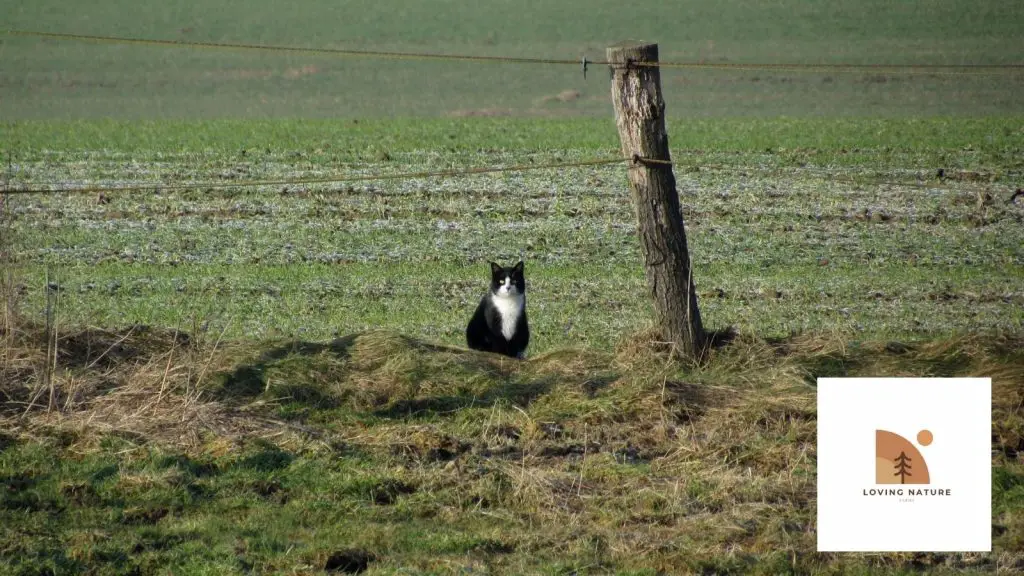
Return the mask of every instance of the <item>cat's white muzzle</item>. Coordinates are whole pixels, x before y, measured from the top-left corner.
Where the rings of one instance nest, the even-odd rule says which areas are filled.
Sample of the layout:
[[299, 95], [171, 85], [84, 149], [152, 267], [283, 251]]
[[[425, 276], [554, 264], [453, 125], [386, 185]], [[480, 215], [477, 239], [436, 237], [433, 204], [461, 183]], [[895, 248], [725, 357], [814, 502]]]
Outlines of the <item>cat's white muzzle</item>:
[[518, 290], [516, 285], [512, 283], [511, 278], [505, 278], [503, 283], [498, 287], [496, 294], [502, 297], [513, 297], [518, 295]]

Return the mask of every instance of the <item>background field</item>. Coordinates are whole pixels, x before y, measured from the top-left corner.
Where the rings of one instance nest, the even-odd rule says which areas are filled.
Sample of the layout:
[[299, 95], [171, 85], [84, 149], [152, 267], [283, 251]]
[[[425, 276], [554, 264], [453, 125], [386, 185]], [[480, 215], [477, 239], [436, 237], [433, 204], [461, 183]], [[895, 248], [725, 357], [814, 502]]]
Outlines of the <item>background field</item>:
[[[105, 0], [71, 12], [58, 0], [0, 2], [4, 28], [195, 41], [259, 43], [319, 47], [575, 59], [603, 60], [606, 46], [629, 38], [659, 42], [662, 60], [702, 61], [711, 63], [1000, 64], [1024, 62], [1020, 7], [1015, 0], [980, 0], [817, 2], [700, 1], [687, 3], [590, 1], [542, 2], [405, 2], [299, 0], [283, 10], [274, 2], [216, 1], [200, 3]], [[0, 113], [6, 119], [112, 116], [126, 118], [221, 118], [511, 115], [524, 116], [608, 115], [611, 111], [606, 73], [596, 66], [585, 80], [578, 67], [362, 59], [88, 44], [2, 36]], [[988, 115], [1022, 110], [1021, 74], [968, 77], [933, 74], [665, 71], [663, 81], [670, 114], [681, 116], [817, 116]]]
[[[1024, 200], [1009, 201], [1024, 181], [1024, 75], [663, 71], [670, 143], [705, 325], [739, 333], [700, 364], [672, 361], [652, 330], [623, 165], [345, 184], [164, 188], [171, 184], [391, 173], [613, 158], [619, 154], [605, 70], [567, 67], [395, 61], [86, 44], [0, 35], [0, 128], [6, 189], [142, 184], [144, 192], [2, 196], [0, 242], [0, 574], [216, 574], [362, 572], [373, 574], [810, 574], [1011, 573], [1024, 569]], [[631, 37], [660, 42], [662, 59], [741, 63], [1024, 63], [1024, 15], [1015, 2], [603, 2], [215, 2], [196, 4], [109, 1], [81, 7], [49, 1], [0, 3], [0, 27], [205, 41], [568, 58], [603, 58], [604, 46]], [[985, 554], [815, 554], [815, 377], [840, 375], [989, 376], [993, 379], [993, 552]], [[532, 333], [529, 361], [514, 362], [462, 349], [462, 328], [485, 285], [487, 259], [526, 259]], [[53, 330], [46, 330], [47, 293], [53, 297]]]
[[[528, 261], [536, 353], [578, 342], [607, 349], [620, 335], [642, 329], [650, 319], [623, 166], [606, 166], [433, 179], [329, 185], [109, 194], [103, 203], [93, 194], [70, 196], [14, 196], [10, 201], [15, 262], [25, 270], [24, 297], [34, 311], [43, 308], [46, 270], [60, 286], [66, 321], [103, 326], [141, 323], [172, 327], [207, 324], [231, 337], [288, 336], [321, 339], [381, 326], [452, 345], [461, 343], [465, 321], [486, 285], [487, 258]], [[714, 327], [733, 326], [768, 337], [825, 326], [873, 337], [946, 334], [979, 329], [1018, 330], [1024, 317], [1022, 208], [1008, 201], [1020, 176], [1024, 133], [1020, 119], [941, 121], [792, 121], [672, 123], [676, 169], [705, 316]], [[20, 144], [12, 176], [18, 183], [117, 184], [290, 178], [554, 162], [616, 156], [616, 136], [609, 120], [511, 121], [478, 119], [466, 122], [147, 124], [19, 125], [11, 134]]]

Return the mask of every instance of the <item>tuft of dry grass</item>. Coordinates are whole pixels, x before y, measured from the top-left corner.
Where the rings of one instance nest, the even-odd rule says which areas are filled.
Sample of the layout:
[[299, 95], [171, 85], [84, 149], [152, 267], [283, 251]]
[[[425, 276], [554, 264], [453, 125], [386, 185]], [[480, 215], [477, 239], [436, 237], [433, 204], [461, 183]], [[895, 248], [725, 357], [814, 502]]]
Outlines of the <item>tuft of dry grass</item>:
[[230, 356], [216, 345], [194, 340], [182, 332], [143, 326], [132, 326], [118, 330], [90, 328], [67, 330], [57, 336], [55, 369], [49, 377], [54, 396], [52, 409], [42, 400], [48, 360], [45, 345], [47, 338], [43, 327], [22, 323], [16, 329], [5, 333], [0, 345], [0, 399], [0, 417], [6, 430], [33, 437], [48, 431], [70, 432], [89, 444], [89, 436], [117, 433], [128, 434], [155, 443], [179, 446], [197, 446], [210, 437], [238, 438], [275, 432], [244, 411], [244, 406], [229, 405], [212, 398], [201, 385], [207, 376], [226, 368]]

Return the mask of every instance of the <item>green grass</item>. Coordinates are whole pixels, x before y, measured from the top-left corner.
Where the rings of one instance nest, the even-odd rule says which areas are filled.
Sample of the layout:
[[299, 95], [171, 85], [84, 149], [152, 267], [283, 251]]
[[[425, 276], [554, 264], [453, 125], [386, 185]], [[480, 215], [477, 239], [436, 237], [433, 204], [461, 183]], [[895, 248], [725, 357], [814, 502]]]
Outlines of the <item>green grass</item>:
[[[110, 194], [106, 204], [92, 195], [11, 197], [8, 203], [13, 260], [24, 286], [26, 311], [42, 310], [46, 273], [61, 285], [61, 322], [106, 326], [139, 323], [182, 328], [203, 324], [232, 338], [286, 336], [322, 339], [381, 326], [447, 344], [460, 344], [465, 321], [486, 285], [486, 260], [526, 258], [535, 354], [578, 342], [606, 350], [622, 334], [644, 328], [650, 317], [623, 167], [611, 166], [371, 183]], [[1024, 120], [1012, 119], [855, 121], [842, 120], [712, 121], [672, 124], [670, 136], [704, 318], [712, 326], [732, 326], [768, 337], [826, 325], [872, 337], [899, 337], [1021, 327], [1021, 209], [1006, 202], [1023, 173]], [[472, 121], [273, 122], [21, 123], [11, 126], [12, 181], [23, 186], [222, 181], [401, 172], [612, 157], [617, 153], [610, 123], [593, 120], [534, 121], [477, 119]], [[935, 175], [940, 167], [949, 173], [941, 183]]]
[[[1022, 177], [1024, 119], [999, 119], [674, 121], [670, 139], [705, 325], [738, 327], [740, 337], [698, 365], [670, 361], [653, 333], [623, 166], [374, 183], [218, 190], [204, 188], [111, 195], [9, 195], [2, 214], [6, 258], [0, 362], [0, 573], [295, 573], [358, 570], [371, 574], [658, 574], [818, 574], [1001, 573], [1023, 567], [1021, 391], [1024, 387], [1022, 205], [1005, 202]], [[11, 186], [203, 182], [565, 161], [617, 155], [611, 121], [477, 119], [416, 121], [20, 122], [5, 126]], [[836, 555], [815, 553], [815, 376], [990, 376], [993, 381], [993, 553]], [[526, 257], [532, 340], [525, 363], [460, 349], [464, 324], [486, 284], [486, 260]], [[46, 352], [45, 278], [58, 283], [56, 364]]]
[[[798, 2], [692, 2], [684, 4], [595, 1], [509, 3], [490, 1], [463, 3], [295, 2], [286, 11], [269, 2], [215, 2], [193, 5], [105, 0], [72, 15], [54, 0], [27, 2], [0, 2], [3, 28], [164, 39], [570, 59], [603, 60], [606, 46], [631, 38], [659, 42], [662, 59], [717, 63], [1000, 64], [1024, 62], [1024, 45], [1018, 32], [1024, 22], [1015, 0], [816, 3]], [[610, 112], [607, 78], [598, 65], [584, 78], [577, 65], [540, 66], [354, 58], [98, 44], [0, 36], [0, 85], [5, 89], [0, 111], [5, 118], [164, 118], [429, 117], [478, 114], [540, 117], [605, 116]], [[663, 85], [670, 115], [689, 117], [752, 116], [976, 116], [1021, 112], [1024, 105], [1018, 86], [1022, 75], [970, 76], [919, 74], [664, 70]]]
[[[623, 166], [352, 184], [169, 190], [110, 195], [6, 196], [0, 217], [0, 493], [0, 574], [250, 574], [364, 572], [371, 574], [1009, 574], [1024, 568], [1024, 422], [1020, 410], [1024, 385], [1024, 207], [1006, 201], [1024, 178], [1024, 101], [1019, 74], [987, 75], [662, 70], [669, 134], [704, 322], [711, 328], [736, 326], [740, 337], [698, 365], [671, 361], [655, 340]], [[159, 184], [384, 173], [581, 160], [620, 155], [605, 70], [595, 65], [585, 79], [578, 67], [388, 60], [94, 44], [0, 35], [0, 136], [5, 187]], [[1024, 14], [1015, 0], [883, 2], [444, 2], [210, 2], [198, 4], [104, 0], [70, 12], [65, 3], [0, 1], [0, 28], [182, 40], [602, 60], [606, 46], [630, 38], [659, 42], [661, 59], [716, 63], [1003, 64], [1024, 62]], [[992, 554], [816, 554], [815, 549], [815, 376], [991, 376], [993, 383]], [[528, 361], [514, 362], [460, 349], [464, 324], [486, 285], [486, 260], [526, 258], [532, 335]], [[47, 353], [45, 280], [58, 283], [56, 356]]]
[[[1024, 427], [1019, 410], [1024, 363], [1020, 338], [965, 338], [903, 345], [809, 337], [770, 343], [745, 335], [698, 367], [670, 363], [646, 335], [623, 339], [615, 354], [566, 349], [521, 363], [437, 345], [388, 332], [369, 332], [326, 343], [285, 341], [248, 344], [197, 337], [174, 344], [169, 331], [75, 332], [63, 338], [55, 384], [61, 417], [38, 406], [25, 413], [18, 402], [39, 385], [29, 377], [8, 378], [0, 390], [13, 401], [2, 406], [0, 448], [0, 574], [51, 572], [223, 574], [301, 572], [365, 565], [368, 574], [445, 574], [472, 571], [518, 574], [703, 572], [777, 574], [991, 573], [1021, 565], [1024, 528], [1020, 514], [1024, 469], [1017, 458]], [[993, 377], [993, 554], [815, 554], [814, 549], [814, 392], [812, 376], [895, 374], [902, 370], [924, 375]], [[43, 335], [29, 325], [3, 339], [5, 357], [38, 360]], [[114, 356], [99, 356], [116, 341]], [[204, 367], [205, 379], [189, 369]]]
[[[12, 121], [3, 125], [4, 153], [28, 160], [44, 153], [53, 158], [106, 151], [151, 160], [167, 155], [234, 154], [292, 154], [317, 163], [342, 160], [379, 160], [379, 152], [400, 153], [431, 151], [451, 153], [584, 151], [615, 154], [620, 148], [612, 113], [597, 118], [547, 119], [534, 118], [291, 120], [99, 120], [62, 121], [58, 120]], [[931, 169], [932, 164], [960, 168], [989, 168], [1002, 164], [1006, 170], [1021, 170], [1020, 149], [1024, 135], [1024, 115], [984, 117], [870, 118], [668, 118], [667, 125], [673, 150], [704, 155], [713, 163], [736, 153], [768, 153], [758, 160], [775, 164], [814, 163]]]

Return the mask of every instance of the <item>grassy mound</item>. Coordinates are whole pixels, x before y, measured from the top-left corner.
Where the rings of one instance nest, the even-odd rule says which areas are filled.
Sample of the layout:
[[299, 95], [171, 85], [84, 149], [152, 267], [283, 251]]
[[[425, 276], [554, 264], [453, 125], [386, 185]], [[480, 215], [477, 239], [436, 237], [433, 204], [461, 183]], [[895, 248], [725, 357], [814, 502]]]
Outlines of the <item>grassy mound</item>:
[[[15, 573], [93, 569], [96, 573], [302, 571], [393, 573], [401, 567], [428, 572], [582, 573], [688, 571], [707, 573], [902, 573], [921, 570], [990, 572], [1024, 567], [1024, 414], [1024, 337], [973, 336], [922, 342], [854, 342], [841, 335], [803, 335], [772, 342], [741, 334], [698, 366], [670, 361], [649, 332], [626, 339], [611, 353], [561, 349], [520, 362], [376, 330], [327, 342], [245, 342], [138, 326], [120, 330], [63, 331], [49, 354], [44, 329], [6, 324], [0, 344], [0, 533], [2, 564]], [[993, 554], [815, 554], [815, 377], [837, 375], [990, 375], [993, 380]]]

